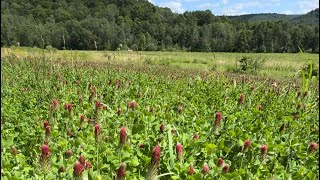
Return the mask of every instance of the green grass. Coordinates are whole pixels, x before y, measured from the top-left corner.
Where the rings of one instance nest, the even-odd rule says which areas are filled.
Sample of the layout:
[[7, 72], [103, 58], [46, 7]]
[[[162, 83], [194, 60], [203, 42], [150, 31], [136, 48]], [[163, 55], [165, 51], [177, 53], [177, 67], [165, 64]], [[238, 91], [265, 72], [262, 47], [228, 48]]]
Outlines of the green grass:
[[236, 67], [236, 61], [244, 55], [258, 58], [261, 57], [268, 59], [256, 76], [283, 79], [294, 76], [306, 63], [314, 63], [318, 69], [319, 67], [319, 58], [318, 54], [296, 53], [297, 54], [281, 53], [216, 53], [182, 52], [138, 52], [119, 51], [115, 52], [107, 51], [72, 51], [68, 50], [54, 51], [50, 51], [33, 48], [18, 47], [20, 48], [1, 48], [1, 56], [3, 57], [13, 53], [19, 57], [24, 57], [28, 56], [35, 57], [43, 57], [43, 52], [48, 59], [58, 59], [69, 60], [102, 62], [133, 63], [139, 65], [143, 65], [147, 63], [151, 65], [168, 65], [177, 68], [188, 68], [206, 71], [210, 71], [214, 66], [217, 72], [229, 72]]

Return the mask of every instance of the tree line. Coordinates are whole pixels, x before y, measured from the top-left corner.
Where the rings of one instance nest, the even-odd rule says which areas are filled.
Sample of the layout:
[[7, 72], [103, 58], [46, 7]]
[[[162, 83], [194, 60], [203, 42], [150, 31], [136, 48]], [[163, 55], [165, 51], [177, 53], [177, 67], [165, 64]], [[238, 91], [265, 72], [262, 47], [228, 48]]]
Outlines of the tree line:
[[170, 51], [175, 51], [179, 50], [188, 51], [213, 52], [299, 52], [299, 48], [305, 51], [319, 53], [319, 24], [302, 23], [297, 24], [284, 20], [256, 21], [247, 21], [235, 20], [225, 16], [214, 16], [211, 11], [200, 11], [186, 12], [182, 14], [173, 13], [169, 8], [160, 8], [151, 4], [146, 0], [56, 0], [52, 1], [46, 0], [1, 0], [1, 47], [10, 46], [18, 46], [41, 47], [51, 46], [58, 49], [95, 50], [108, 50], [127, 49], [153, 51], [165, 50]]

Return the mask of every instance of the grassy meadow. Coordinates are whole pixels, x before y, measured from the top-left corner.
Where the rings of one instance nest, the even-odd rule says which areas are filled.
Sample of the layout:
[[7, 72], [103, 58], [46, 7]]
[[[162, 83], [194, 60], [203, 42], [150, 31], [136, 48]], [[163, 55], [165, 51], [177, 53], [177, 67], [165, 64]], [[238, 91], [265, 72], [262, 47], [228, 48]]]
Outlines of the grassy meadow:
[[178, 69], [193, 69], [203, 71], [230, 72], [240, 64], [237, 61], [243, 56], [248, 56], [256, 58], [266, 58], [266, 61], [258, 72], [254, 76], [265, 77], [280, 79], [292, 78], [305, 64], [312, 63], [319, 69], [319, 54], [295, 53], [231, 53], [217, 52], [213, 53], [193, 52], [152, 52], [146, 51], [146, 52], [112, 51], [83, 51], [61, 50], [43, 50], [36, 48], [30, 48], [18, 47], [16, 48], [1, 48], [1, 55], [3, 57], [10, 54], [15, 55], [18, 57], [46, 57], [46, 59], [56, 60], [100, 62], [111, 62], [121, 64], [128, 64], [143, 65], [147, 64], [152, 65], [163, 65]]
[[[318, 55], [306, 54], [245, 54], [255, 56], [268, 56], [268, 60], [257, 75], [223, 74], [233, 67], [237, 59], [244, 54], [236, 53], [145, 52], [141, 52], [75, 51], [45, 51], [33, 48], [1, 48], [1, 178], [6, 180], [25, 179], [70, 179], [85, 180], [90, 179], [171, 180], [186, 179], [192, 180], [291, 179], [309, 179], [314, 180], [319, 178], [319, 125], [319, 85], [317, 77], [296, 77], [299, 81], [289, 78], [286, 83], [277, 83], [274, 79], [283, 79], [294, 76], [305, 63], [313, 62], [318, 66]], [[217, 67], [215, 71], [210, 70], [213, 65]], [[275, 78], [266, 80], [267, 77]]]

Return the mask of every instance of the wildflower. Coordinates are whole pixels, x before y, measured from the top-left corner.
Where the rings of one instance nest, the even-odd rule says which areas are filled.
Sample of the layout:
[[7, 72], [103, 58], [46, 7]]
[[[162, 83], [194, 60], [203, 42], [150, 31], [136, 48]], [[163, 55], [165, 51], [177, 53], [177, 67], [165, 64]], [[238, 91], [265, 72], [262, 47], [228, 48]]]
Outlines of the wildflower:
[[251, 144], [251, 141], [248, 139], [247, 139], [244, 144], [244, 151], [246, 151], [250, 148]]
[[135, 100], [133, 100], [130, 104], [130, 106], [132, 109], [136, 109], [137, 108], [137, 104]]
[[259, 111], [262, 111], [262, 105], [259, 105], [258, 108]]
[[198, 133], [195, 133], [193, 137], [193, 140], [196, 140], [194, 141], [198, 140], [199, 136]]
[[57, 99], [53, 99], [53, 105], [54, 107], [58, 107], [59, 105], [59, 103]]
[[176, 148], [176, 152], [177, 154], [179, 159], [181, 159], [183, 156], [183, 146], [179, 143], [177, 143]]
[[12, 147], [12, 153], [15, 157], [17, 155], [17, 151], [16, 147]]
[[225, 165], [222, 170], [223, 173], [227, 173], [229, 170], [229, 166], [227, 165]]
[[267, 145], [263, 144], [265, 145], [262, 145], [260, 149], [261, 149], [261, 155], [266, 155], [267, 153], [267, 149], [268, 149]]
[[238, 104], [243, 104], [244, 103], [245, 95], [243, 94], [241, 94], [238, 102], [240, 103]]
[[189, 176], [190, 175], [193, 175], [195, 172], [194, 168], [192, 164], [190, 164], [188, 171]]
[[117, 113], [119, 117], [120, 116], [122, 111], [120, 107], [117, 109]]
[[105, 136], [105, 142], [108, 142], [109, 140], [109, 136]]
[[217, 112], [215, 118], [215, 125], [216, 127], [220, 125], [222, 118], [222, 113], [221, 112]]
[[80, 123], [82, 124], [84, 122], [85, 116], [84, 114], [81, 114], [80, 119]]
[[316, 151], [318, 147], [318, 144], [313, 142], [311, 143], [310, 143], [308, 151], [309, 151], [309, 153]]
[[161, 150], [160, 146], [158, 145], [156, 145], [153, 149], [152, 151], [151, 164], [157, 166], [160, 164]]
[[45, 133], [46, 137], [49, 137], [51, 133], [51, 126], [47, 125], [45, 128]]
[[85, 164], [85, 169], [90, 169], [92, 167], [91, 162], [87, 161]]
[[83, 165], [85, 165], [85, 157], [82, 155], [81, 154], [78, 161]]
[[84, 172], [84, 168], [83, 164], [78, 161], [74, 164], [73, 169], [73, 175], [76, 177], [81, 177], [82, 175], [83, 170]]
[[203, 173], [205, 174], [209, 173], [210, 170], [208, 164], [206, 162], [203, 167]]
[[43, 123], [45, 129], [48, 125], [49, 127], [49, 122], [45, 120]]
[[100, 136], [101, 132], [101, 128], [99, 124], [96, 124], [95, 127], [95, 136], [96, 140], [98, 140]]
[[141, 149], [145, 148], [145, 144], [140, 144], [139, 147]]
[[160, 126], [160, 131], [163, 133], [165, 130], [165, 126], [166, 125], [162, 124]]
[[72, 150], [68, 150], [65, 152], [65, 156], [68, 158], [71, 157], [73, 153]]
[[219, 158], [217, 166], [219, 167], [223, 167], [222, 166], [224, 162], [225, 161], [221, 158]]
[[123, 162], [122, 162], [118, 170], [117, 171], [117, 178], [122, 178], [126, 176], [126, 164]]
[[121, 127], [120, 132], [120, 144], [125, 144], [126, 142], [126, 138], [127, 134], [126, 129], [123, 125], [123, 127]]
[[100, 102], [99, 99], [96, 103], [95, 108], [96, 106], [96, 111], [100, 109], [102, 106], [101, 100]]

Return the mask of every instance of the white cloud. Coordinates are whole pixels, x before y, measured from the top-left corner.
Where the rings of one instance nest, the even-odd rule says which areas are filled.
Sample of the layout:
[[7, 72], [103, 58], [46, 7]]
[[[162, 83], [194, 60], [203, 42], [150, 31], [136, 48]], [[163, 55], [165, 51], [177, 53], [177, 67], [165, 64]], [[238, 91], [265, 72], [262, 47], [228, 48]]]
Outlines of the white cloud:
[[299, 13], [303, 13], [303, 14], [308, 12], [317, 8], [319, 8], [319, 1], [317, 0], [300, 0], [296, 3], [298, 3]]
[[204, 8], [209, 9], [219, 7], [219, 3], [208, 3], [210, 2], [202, 4], [201, 4], [196, 7], [203, 9]]
[[160, 7], [167, 7], [171, 9], [174, 13], [182, 13], [185, 11], [182, 7], [182, 4], [180, 0], [176, 1], [166, 1], [159, 4]]
[[226, 4], [230, 1], [228, 0], [222, 0], [223, 5], [224, 4]]
[[292, 11], [288, 10], [286, 11], [281, 12], [281, 14], [286, 14], [287, 15], [294, 14]]
[[246, 12], [244, 10], [248, 8], [258, 7], [262, 5], [260, 2], [256, 1], [251, 1], [249, 2], [245, 2], [237, 3], [226, 8], [223, 8], [222, 10], [222, 14], [225, 15], [235, 15], [246, 14]]

